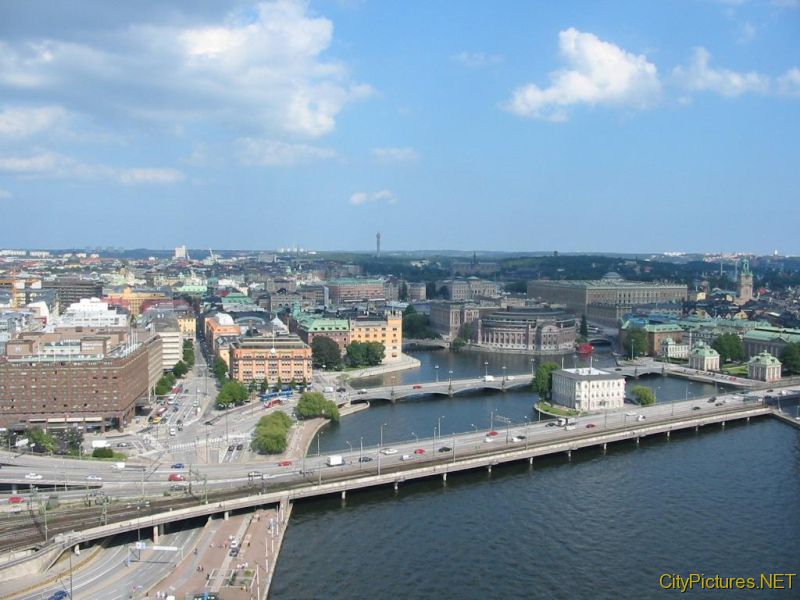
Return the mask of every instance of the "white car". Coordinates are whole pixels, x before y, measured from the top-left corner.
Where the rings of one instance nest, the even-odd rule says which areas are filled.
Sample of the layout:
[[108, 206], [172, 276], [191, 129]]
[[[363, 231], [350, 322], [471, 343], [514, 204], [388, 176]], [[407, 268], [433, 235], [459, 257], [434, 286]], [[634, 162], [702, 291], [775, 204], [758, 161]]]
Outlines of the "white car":
[[489, 443], [493, 442], [493, 438], [489, 436], [486, 436], [483, 441], [485, 443]]
[[517, 443], [523, 441], [525, 438], [522, 436], [517, 435], [517, 436], [512, 437], [511, 440], [512, 442]]
[[102, 477], [95, 475], [89, 475], [86, 477], [87, 481], [102, 481]]
[[407, 461], [412, 459], [413, 457], [413, 456], [408, 454], [404, 454], [401, 458], [402, 461]]
[[636, 417], [637, 415], [637, 413], [635, 412], [626, 412], [625, 415], [629, 417]]
[[381, 453], [385, 455], [390, 455], [397, 454], [397, 450], [393, 448], [386, 448], [382, 450], [381, 449]]
[[32, 480], [40, 480], [44, 477], [40, 474], [39, 474], [32, 472], [25, 475], [25, 479]]

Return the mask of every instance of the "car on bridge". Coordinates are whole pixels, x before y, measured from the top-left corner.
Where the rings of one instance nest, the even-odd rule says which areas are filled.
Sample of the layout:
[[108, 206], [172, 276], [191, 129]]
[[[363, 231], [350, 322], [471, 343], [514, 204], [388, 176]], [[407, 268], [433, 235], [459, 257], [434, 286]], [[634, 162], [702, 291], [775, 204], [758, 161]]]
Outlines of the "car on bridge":
[[412, 389], [422, 389], [423, 386], [418, 384], [412, 386]]
[[487, 433], [487, 436], [489, 436], [493, 437], [498, 435], [498, 432], [493, 430]]
[[44, 477], [40, 474], [38, 474], [34, 472], [30, 472], [25, 475], [25, 479], [32, 480], [40, 480]]
[[184, 469], [185, 467], [186, 466], [182, 463], [176, 463], [170, 466], [173, 469]]
[[286, 461], [281, 461], [277, 463], [278, 466], [283, 467], [287, 467], [292, 465], [292, 461], [288, 460], [284, 460]]
[[489, 443], [494, 441], [492, 437], [488, 436], [486, 436], [483, 441], [485, 442], [483, 443]]
[[69, 598], [69, 594], [67, 591], [63, 590], [58, 590], [60, 591], [57, 591], [48, 598], [48, 600], [66, 600]]
[[584, 427], [591, 429], [591, 428], [595, 428], [597, 426], [593, 423], [589, 423]]
[[397, 454], [397, 450], [393, 448], [386, 448], [381, 450], [381, 453], [385, 455], [390, 455]]
[[25, 502], [24, 498], [21, 496], [10, 496], [8, 499], [8, 503], [11, 504], [21, 504]]
[[443, 446], [438, 449], [439, 452], [444, 453], [451, 452], [452, 450], [452, 448], [447, 446]]
[[87, 481], [101, 481], [103, 480], [101, 476], [95, 475], [88, 475], [86, 478]]
[[371, 462], [373, 460], [371, 457], [367, 456], [363, 456], [358, 459], [358, 462], [363, 463]]
[[425, 449], [421, 448], [419, 448], [415, 450], [414, 453], [420, 455], [425, 454]]
[[185, 481], [185, 477], [182, 474], [178, 473], [171, 473], [168, 478], [168, 481]]
[[361, 389], [356, 392], [360, 395], [367, 394], [367, 390], [365, 389]]
[[526, 438], [526, 436], [522, 435], [517, 435], [513, 437], [512, 437], [511, 441], [516, 443], [519, 442], [524, 441]]

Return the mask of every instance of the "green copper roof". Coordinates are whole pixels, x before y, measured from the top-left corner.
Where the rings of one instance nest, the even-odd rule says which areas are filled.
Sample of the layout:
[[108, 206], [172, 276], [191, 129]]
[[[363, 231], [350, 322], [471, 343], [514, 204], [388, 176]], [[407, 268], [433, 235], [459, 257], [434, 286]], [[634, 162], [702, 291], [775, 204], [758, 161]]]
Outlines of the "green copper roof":
[[766, 351], [763, 351], [757, 355], [752, 357], [749, 362], [750, 365], [775, 366], [781, 367], [781, 362], [776, 358]]

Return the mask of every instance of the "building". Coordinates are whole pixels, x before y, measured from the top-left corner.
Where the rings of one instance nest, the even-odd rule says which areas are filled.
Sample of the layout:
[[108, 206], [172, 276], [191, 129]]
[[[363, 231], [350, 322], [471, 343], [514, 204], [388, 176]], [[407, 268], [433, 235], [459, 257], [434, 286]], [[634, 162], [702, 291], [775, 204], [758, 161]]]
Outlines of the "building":
[[97, 281], [87, 279], [60, 277], [53, 280], [46, 280], [42, 282], [42, 288], [55, 290], [57, 297], [59, 306], [61, 311], [85, 298], [100, 298], [103, 294], [102, 284]]
[[163, 371], [168, 371], [173, 369], [177, 363], [183, 359], [183, 335], [177, 319], [171, 315], [163, 315], [157, 314], [149, 318], [147, 322], [146, 328], [150, 331], [154, 332], [162, 341], [162, 367]]
[[23, 333], [6, 344], [6, 354], [0, 358], [0, 426], [15, 429], [37, 426], [45, 428], [77, 427], [103, 431], [109, 428], [124, 428], [132, 420], [137, 400], [147, 398], [161, 375], [161, 340], [151, 333], [139, 330], [90, 328], [71, 328], [52, 332]]
[[619, 409], [624, 406], [626, 382], [624, 376], [589, 367], [587, 368], [563, 369], [554, 371], [552, 375], [552, 397], [553, 403], [568, 407], [581, 412], [592, 412]]
[[315, 338], [320, 336], [329, 338], [339, 346], [341, 352], [344, 353], [350, 341], [350, 323], [348, 319], [335, 318], [295, 311], [289, 319], [289, 330], [297, 335], [307, 344], [311, 346]]
[[550, 354], [569, 353], [574, 352], [578, 329], [575, 317], [562, 311], [543, 308], [524, 308], [510, 307], [503, 311], [493, 312], [476, 320], [471, 341], [474, 345], [493, 350], [518, 351], [534, 354]]
[[800, 329], [782, 328], [766, 326], [762, 326], [751, 330], [744, 335], [742, 339], [746, 354], [749, 358], [755, 356], [765, 351], [774, 356], [781, 356], [783, 352], [789, 343], [800, 343]]
[[350, 331], [350, 342], [378, 342], [384, 345], [385, 352], [382, 364], [388, 364], [401, 359], [403, 338], [402, 329], [402, 316], [398, 313], [389, 313], [384, 317], [367, 317], [351, 319], [349, 323]]
[[689, 352], [689, 368], [704, 371], [719, 371], [720, 367], [720, 357], [718, 352], [703, 342], [699, 340]]
[[447, 339], [453, 339], [461, 335], [465, 325], [473, 323], [480, 317], [480, 311], [477, 306], [463, 302], [436, 302], [430, 304], [430, 327]]
[[412, 302], [416, 302], [423, 301], [427, 299], [427, 286], [425, 283], [416, 282], [407, 284], [408, 292], [408, 301]]
[[690, 348], [690, 344], [679, 343], [674, 341], [671, 337], [667, 337], [661, 341], [661, 345], [659, 355], [664, 358], [671, 359], [688, 359]]
[[740, 305], [746, 304], [748, 302], [753, 298], [753, 275], [750, 269], [749, 260], [745, 258], [742, 262], [742, 269], [738, 276], [737, 287], [737, 294], [736, 303]]
[[284, 311], [290, 311], [296, 305], [302, 307], [309, 304], [308, 300], [304, 300], [303, 295], [298, 292], [289, 292], [284, 289], [273, 292], [267, 292], [260, 297], [258, 304], [273, 314]]
[[188, 259], [187, 247], [184, 245], [175, 247], [174, 258], [176, 260], [184, 260]]
[[781, 362], [768, 352], [761, 352], [747, 362], [747, 378], [768, 382], [777, 381], [781, 378]]
[[269, 385], [294, 382], [310, 382], [312, 378], [312, 355], [310, 346], [295, 335], [280, 335], [268, 337], [242, 337], [230, 346], [230, 378], [243, 383], [266, 381]]
[[767, 352], [763, 351], [757, 355], [752, 357], [748, 362], [748, 378], [750, 379], [768, 382], [773, 382], [781, 379], [782, 363], [776, 358]]
[[213, 315], [206, 315], [203, 329], [205, 341], [208, 347], [212, 352], [215, 350], [218, 338], [225, 336], [240, 336], [242, 331], [241, 326], [235, 323], [232, 317], [225, 313], [216, 313]]
[[176, 311], [176, 317], [180, 331], [184, 339], [195, 339], [197, 327], [197, 320], [194, 314], [187, 310], [183, 311]]
[[109, 304], [120, 306], [127, 308], [132, 316], [137, 317], [142, 313], [142, 305], [147, 301], [162, 301], [167, 299], [167, 296], [161, 292], [150, 290], [136, 290], [130, 287], [126, 287], [122, 292], [114, 292], [110, 293], [104, 298]]
[[498, 296], [498, 286], [496, 282], [480, 279], [474, 276], [464, 279], [453, 279], [442, 281], [439, 287], [444, 289], [446, 299], [453, 301], [462, 301], [473, 300], [479, 297], [484, 297], [493, 298]]
[[616, 326], [621, 318], [630, 311], [632, 306], [655, 303], [662, 305], [680, 303], [687, 299], [687, 286], [683, 284], [625, 281], [619, 274], [611, 272], [599, 280], [567, 280], [561, 281], [537, 280], [528, 282], [528, 295], [552, 304], [564, 304], [569, 312], [579, 315], [585, 314], [588, 320], [610, 326]]
[[11, 294], [11, 308], [21, 308], [31, 302], [36, 300], [37, 293], [43, 289], [41, 279], [34, 277], [26, 277], [18, 276], [20, 277], [0, 278], [0, 291], [5, 291]]
[[84, 298], [68, 306], [61, 316], [55, 321], [54, 325], [60, 327], [127, 327], [129, 322], [128, 315], [110, 307], [108, 303], [96, 298]]
[[334, 304], [341, 304], [372, 300], [385, 300], [384, 282], [379, 279], [370, 279], [344, 278], [332, 280], [327, 283], [330, 301]]

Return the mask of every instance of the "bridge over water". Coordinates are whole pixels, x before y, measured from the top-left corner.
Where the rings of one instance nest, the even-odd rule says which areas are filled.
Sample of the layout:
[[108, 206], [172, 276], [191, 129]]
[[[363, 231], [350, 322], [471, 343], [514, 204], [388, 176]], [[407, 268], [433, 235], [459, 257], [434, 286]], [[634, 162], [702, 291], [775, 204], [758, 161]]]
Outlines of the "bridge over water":
[[533, 376], [527, 373], [495, 377], [489, 380], [485, 377], [476, 378], [452, 379], [431, 382], [369, 388], [359, 390], [351, 399], [351, 403], [361, 403], [376, 400], [388, 400], [393, 402], [417, 396], [432, 395], [453, 396], [457, 394], [488, 390], [505, 391], [530, 386], [533, 380]]

